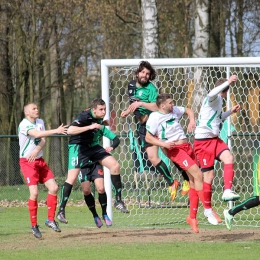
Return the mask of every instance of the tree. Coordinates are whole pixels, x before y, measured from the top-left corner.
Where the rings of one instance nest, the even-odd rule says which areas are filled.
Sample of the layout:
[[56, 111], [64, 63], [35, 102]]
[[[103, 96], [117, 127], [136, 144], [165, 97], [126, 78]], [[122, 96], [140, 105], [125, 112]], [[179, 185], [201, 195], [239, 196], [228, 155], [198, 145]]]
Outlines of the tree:
[[[208, 0], [196, 0], [196, 4], [195, 27], [195, 38], [193, 46], [193, 58], [203, 58], [207, 57], [208, 53], [209, 41], [209, 7]], [[204, 69], [197, 67], [194, 72], [194, 83], [192, 97], [192, 109], [197, 112], [198, 112], [202, 101], [205, 96], [207, 91], [206, 86], [207, 88], [207, 73]]]
[[142, 50], [142, 58], [146, 59], [147, 58], [157, 58], [159, 53], [158, 46], [158, 30], [157, 11], [156, 0], [141, 0], [142, 20], [142, 35], [143, 39]]

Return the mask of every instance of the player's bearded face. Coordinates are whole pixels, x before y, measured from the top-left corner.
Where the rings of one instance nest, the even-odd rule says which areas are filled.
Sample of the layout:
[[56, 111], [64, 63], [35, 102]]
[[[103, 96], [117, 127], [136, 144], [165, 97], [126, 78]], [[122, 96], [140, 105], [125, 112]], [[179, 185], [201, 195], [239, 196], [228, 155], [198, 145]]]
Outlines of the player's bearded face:
[[104, 117], [106, 113], [106, 106], [104, 105], [97, 105], [97, 107], [95, 108], [93, 108], [93, 112], [96, 118], [104, 118]]
[[140, 85], [144, 85], [149, 81], [150, 75], [150, 71], [148, 69], [144, 68], [141, 72], [138, 73], [137, 81]]

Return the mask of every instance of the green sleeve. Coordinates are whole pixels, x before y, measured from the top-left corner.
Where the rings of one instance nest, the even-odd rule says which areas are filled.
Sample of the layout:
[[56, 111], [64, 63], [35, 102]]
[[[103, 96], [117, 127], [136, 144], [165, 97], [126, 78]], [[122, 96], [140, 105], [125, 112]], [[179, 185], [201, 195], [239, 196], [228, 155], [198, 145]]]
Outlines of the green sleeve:
[[103, 132], [103, 136], [107, 137], [108, 139], [113, 140], [116, 136], [116, 134], [111, 131], [104, 126]]

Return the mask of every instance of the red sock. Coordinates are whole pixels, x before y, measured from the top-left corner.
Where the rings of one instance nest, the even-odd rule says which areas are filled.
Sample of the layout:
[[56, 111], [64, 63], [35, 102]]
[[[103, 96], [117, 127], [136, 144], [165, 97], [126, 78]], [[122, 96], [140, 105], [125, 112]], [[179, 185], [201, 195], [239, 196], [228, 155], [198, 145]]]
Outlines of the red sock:
[[203, 205], [204, 209], [205, 207], [205, 202], [204, 195], [204, 191], [202, 190], [197, 190], [196, 193], [197, 191], [197, 196], [198, 196], [200, 200]]
[[38, 205], [37, 201], [36, 201], [29, 199], [28, 202], [28, 206], [30, 217], [31, 226], [36, 226], [37, 224], [37, 213]]
[[194, 190], [196, 189], [190, 188], [189, 194], [190, 204], [190, 218], [195, 219], [197, 214], [198, 208], [199, 198], [197, 192]]
[[212, 194], [212, 184], [210, 184], [205, 182], [203, 183], [204, 199], [204, 203], [205, 203], [204, 207], [205, 209], [209, 209], [212, 208], [211, 202]]
[[233, 180], [234, 176], [234, 165], [232, 164], [224, 164], [224, 190], [229, 189], [233, 188], [232, 187]]
[[55, 215], [57, 204], [57, 196], [55, 195], [49, 194], [47, 195], [47, 199], [48, 215], [48, 220], [50, 221], [54, 221]]

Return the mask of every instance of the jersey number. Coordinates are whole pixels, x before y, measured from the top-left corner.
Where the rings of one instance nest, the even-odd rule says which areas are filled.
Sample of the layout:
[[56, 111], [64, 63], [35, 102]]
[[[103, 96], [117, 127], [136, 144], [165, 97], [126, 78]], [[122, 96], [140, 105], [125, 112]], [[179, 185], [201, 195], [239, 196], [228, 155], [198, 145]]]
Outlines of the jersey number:
[[71, 165], [74, 166], [76, 166], [78, 163], [78, 157], [72, 157], [71, 161]]
[[203, 163], [206, 167], [207, 163], [206, 159], [203, 159]]
[[184, 160], [183, 162], [184, 166], [188, 167], [188, 163], [187, 160]]

